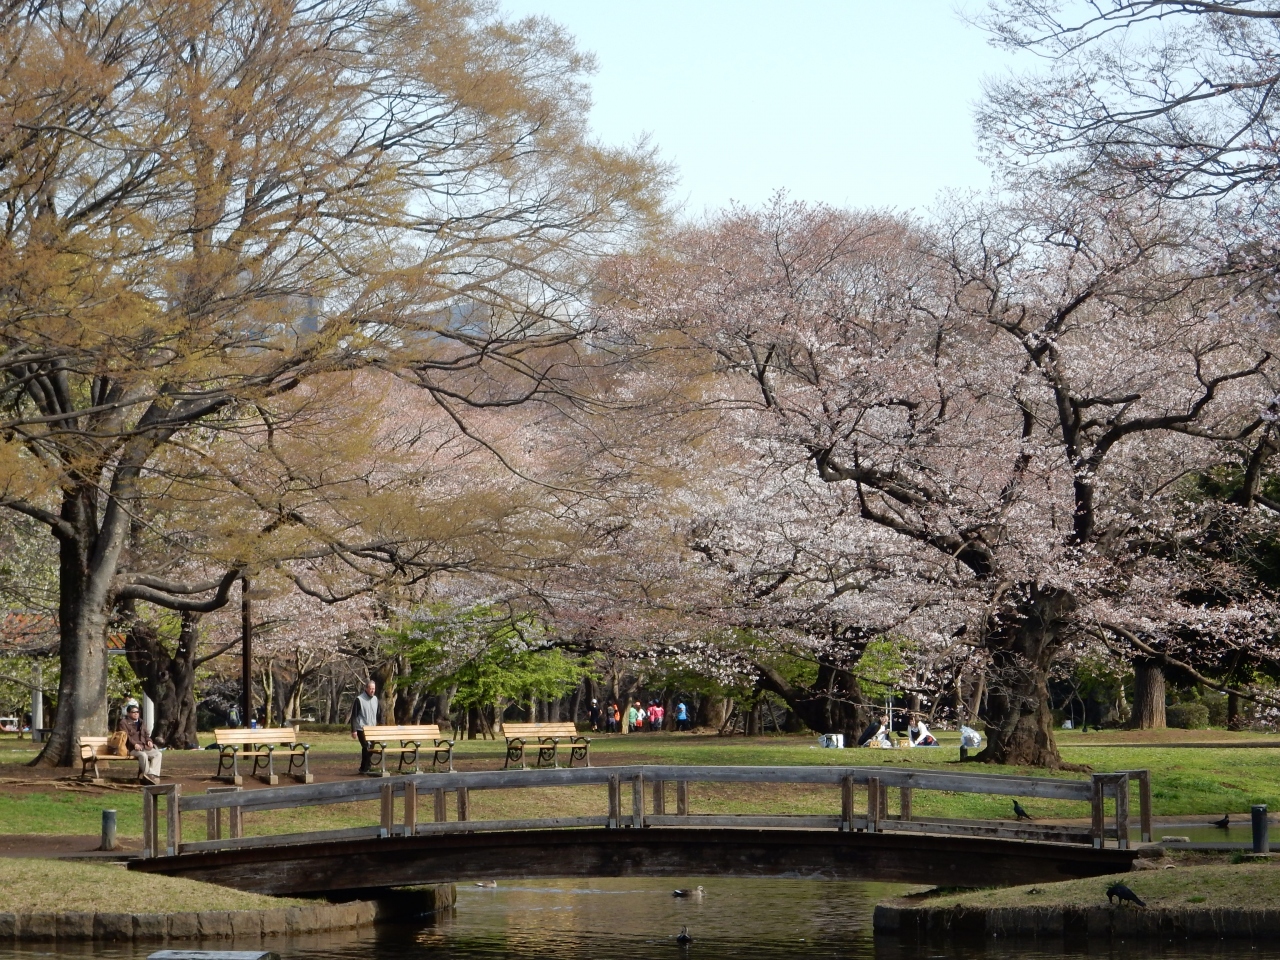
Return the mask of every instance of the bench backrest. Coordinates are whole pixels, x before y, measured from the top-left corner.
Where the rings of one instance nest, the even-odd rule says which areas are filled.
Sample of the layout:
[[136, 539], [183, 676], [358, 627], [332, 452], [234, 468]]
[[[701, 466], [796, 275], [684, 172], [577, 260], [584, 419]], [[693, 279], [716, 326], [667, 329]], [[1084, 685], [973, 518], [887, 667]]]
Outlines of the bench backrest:
[[508, 737], [570, 737], [579, 735], [576, 726], [572, 722], [552, 723], [522, 723], [504, 722], [503, 727], [504, 735]]
[[219, 745], [269, 744], [285, 743], [291, 745], [297, 743], [297, 731], [291, 727], [283, 728], [232, 728], [215, 730], [215, 742]]
[[105, 736], [82, 736], [77, 739], [82, 751], [82, 756], [86, 755], [86, 750], [92, 751], [90, 755], [94, 755], [102, 757], [115, 756], [107, 753], [107, 746], [109, 738]]
[[441, 739], [439, 724], [425, 724], [423, 725], [376, 725], [364, 727], [365, 739], [379, 741]]

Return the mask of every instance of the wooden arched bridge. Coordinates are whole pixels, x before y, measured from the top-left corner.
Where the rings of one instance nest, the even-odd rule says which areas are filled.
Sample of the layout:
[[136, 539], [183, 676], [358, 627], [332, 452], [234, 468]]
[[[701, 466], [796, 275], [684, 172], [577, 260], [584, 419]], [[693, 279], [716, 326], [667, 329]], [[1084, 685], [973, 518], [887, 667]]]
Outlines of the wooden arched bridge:
[[[735, 767], [633, 766], [427, 774], [264, 789], [214, 788], [203, 794], [183, 796], [177, 784], [146, 788], [144, 795], [145, 854], [131, 869], [181, 876], [269, 894], [330, 894], [445, 882], [546, 877], [731, 875], [875, 880], [977, 886], [1040, 882], [1120, 872], [1130, 867], [1129, 807], [1131, 788], [1137, 787], [1142, 841], [1150, 840], [1150, 787], [1146, 770], [1096, 775], [1084, 780], [945, 772], [887, 767]], [[1080, 801], [1093, 811], [1090, 827], [1019, 822], [926, 818], [912, 815], [913, 797], [922, 790]], [[830, 814], [695, 814], [691, 795], [704, 783], [830, 787]], [[501, 819], [473, 819], [472, 798], [476, 791], [590, 787], [600, 791], [600, 815]], [[380, 818], [367, 826], [306, 833], [256, 833], [255, 813], [377, 800]], [[187, 839], [186, 830], [202, 812], [204, 839]], [[548, 802], [534, 793], [529, 805]]]

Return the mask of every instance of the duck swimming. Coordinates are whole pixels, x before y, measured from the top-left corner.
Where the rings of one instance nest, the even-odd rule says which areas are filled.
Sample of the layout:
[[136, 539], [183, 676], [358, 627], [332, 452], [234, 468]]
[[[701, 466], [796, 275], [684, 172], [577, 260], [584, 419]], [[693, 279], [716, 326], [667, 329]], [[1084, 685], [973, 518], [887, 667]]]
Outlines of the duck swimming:
[[672, 896], [676, 898], [702, 899], [705, 892], [703, 885], [700, 885], [693, 889], [677, 889], [672, 892]]
[[693, 939], [687, 932], [687, 926], [682, 926], [681, 931], [676, 937], [676, 942], [682, 946], [686, 946], [692, 943]]

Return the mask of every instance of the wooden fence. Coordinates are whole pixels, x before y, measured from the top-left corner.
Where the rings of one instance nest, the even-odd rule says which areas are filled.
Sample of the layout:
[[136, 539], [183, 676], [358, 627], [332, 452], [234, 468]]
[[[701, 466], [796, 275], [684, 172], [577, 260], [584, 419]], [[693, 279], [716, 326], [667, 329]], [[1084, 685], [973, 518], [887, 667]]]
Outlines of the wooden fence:
[[[1150, 783], [1147, 770], [1092, 775], [1088, 781], [876, 767], [744, 767], [637, 765], [572, 769], [516, 770], [429, 774], [247, 790], [236, 787], [215, 787], [202, 794], [183, 796], [177, 783], [144, 787], [144, 857], [171, 856], [205, 851], [370, 838], [557, 828], [643, 829], [648, 826], [820, 829], [994, 837], [1034, 841], [1102, 845], [1112, 837], [1122, 850], [1129, 847], [1129, 806], [1131, 782], [1137, 781], [1141, 839], [1146, 843], [1151, 837]], [[829, 815], [699, 815], [690, 810], [689, 785], [695, 783], [830, 785], [840, 787], [840, 810]], [[913, 793], [921, 790], [1088, 802], [1093, 815], [1089, 828], [1000, 820], [964, 820], [915, 817], [912, 812]], [[607, 785], [607, 810], [593, 816], [492, 820], [471, 819], [471, 791]], [[253, 812], [380, 800], [379, 824], [338, 830], [244, 836], [245, 816]], [[182, 815], [205, 812], [205, 840], [183, 840]], [[890, 814], [890, 789], [897, 791], [897, 814]], [[450, 806], [455, 807], [455, 820], [448, 820]], [[1109, 799], [1113, 824], [1107, 825]]]

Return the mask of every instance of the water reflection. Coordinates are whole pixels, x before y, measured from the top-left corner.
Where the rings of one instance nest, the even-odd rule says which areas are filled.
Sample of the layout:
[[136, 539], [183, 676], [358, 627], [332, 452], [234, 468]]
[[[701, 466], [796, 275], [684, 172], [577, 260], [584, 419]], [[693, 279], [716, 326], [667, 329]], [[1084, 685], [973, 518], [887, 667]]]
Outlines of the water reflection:
[[[885, 960], [1044, 960], [1065, 956], [1060, 943], [1044, 943], [906, 946], [871, 935], [871, 912], [876, 901], [903, 892], [901, 887], [866, 883], [702, 878], [681, 880], [623, 879], [505, 883], [494, 889], [460, 886], [458, 908], [451, 915], [379, 928], [377, 932], [339, 933], [267, 942], [285, 960], [660, 960], [847, 958]], [[1265, 960], [1280, 960], [1280, 947], [1242, 942], [1190, 943], [1092, 943], [1086, 956], [1122, 960], [1211, 960], [1249, 956]], [[52, 957], [103, 960], [141, 960], [158, 947], [48, 946], [0, 951], [0, 960], [32, 960]], [[705, 884], [707, 896], [701, 901], [673, 899], [672, 888]], [[207, 949], [261, 949], [256, 942], [189, 944]], [[674, 940], [682, 925], [688, 926], [695, 943], [683, 949]]]

